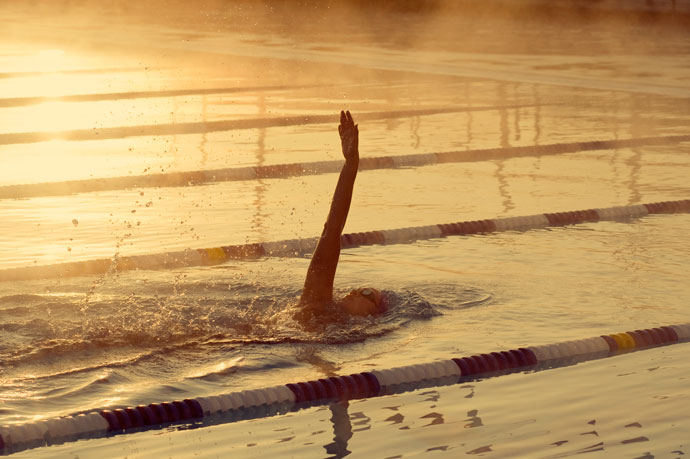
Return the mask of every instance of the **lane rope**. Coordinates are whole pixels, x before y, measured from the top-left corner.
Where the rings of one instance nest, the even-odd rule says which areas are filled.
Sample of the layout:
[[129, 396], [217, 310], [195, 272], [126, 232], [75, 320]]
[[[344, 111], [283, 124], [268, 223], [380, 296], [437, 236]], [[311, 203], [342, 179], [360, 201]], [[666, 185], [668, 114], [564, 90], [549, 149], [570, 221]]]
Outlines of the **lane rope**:
[[93, 438], [163, 427], [175, 423], [197, 423], [202, 425], [210, 420], [229, 422], [271, 416], [340, 400], [360, 399], [401, 393], [422, 388], [454, 384], [517, 372], [533, 371], [574, 364], [583, 361], [613, 356], [628, 352], [690, 341], [690, 323], [604, 335], [582, 339], [448, 359], [387, 369], [378, 369], [358, 373], [209, 396], [115, 409], [109, 409], [21, 424], [0, 426], [0, 452], [7, 453], [85, 438]]
[[294, 89], [317, 88], [321, 86], [294, 86], [280, 85], [275, 86], [235, 87], [200, 88], [192, 89], [175, 89], [102, 93], [70, 94], [59, 96], [44, 96], [0, 98], [0, 108], [19, 107], [57, 102], [63, 102], [67, 103], [78, 102], [107, 101], [116, 101], [134, 99], [192, 96], [215, 95], [232, 94], [240, 92], [251, 92], [278, 91]]
[[[181, 123], [166, 123], [146, 125], [123, 126], [57, 131], [45, 131], [0, 133], [0, 145], [35, 143], [53, 140], [78, 141], [94, 141], [108, 139], [118, 139], [132, 137], [147, 137], [192, 134], [201, 134], [213, 132], [248, 129], [331, 123], [337, 123], [338, 115], [329, 114], [327, 115], [302, 115], [259, 118], [249, 118]], [[497, 106], [456, 107], [417, 109], [362, 113], [357, 116], [359, 122], [366, 121], [399, 118], [404, 117], [492, 110], [500, 110], [532, 107], [536, 104], [512, 104]], [[553, 105], [560, 105], [559, 104], [540, 104], [540, 106]]]
[[[196, 186], [210, 183], [295, 177], [339, 172], [342, 167], [342, 160], [282, 164], [161, 173], [144, 175], [114, 177], [0, 186], [0, 199], [15, 199], [50, 196], [61, 196], [79, 193], [160, 187]], [[674, 135], [621, 139], [613, 139], [529, 146], [481, 149], [361, 158], [359, 165], [360, 171], [417, 167], [442, 163], [453, 163], [481, 161], [571, 153], [582, 151], [600, 150], [658, 145], [670, 145], [690, 140], [690, 135]]]
[[[23, 267], [0, 270], [0, 282], [92, 275], [116, 271], [126, 271], [142, 269], [169, 269], [186, 267], [215, 265], [231, 260], [253, 259], [266, 256], [277, 257], [300, 257], [313, 252], [319, 238], [308, 238], [185, 250], [181, 251], [98, 259], [48, 265]], [[690, 199], [633, 205], [542, 214], [431, 225], [345, 234], [341, 235], [341, 249], [378, 244], [398, 244], [442, 237], [492, 233], [508, 231], [523, 231], [551, 226], [563, 226], [583, 223], [638, 218], [653, 214], [690, 213]]]

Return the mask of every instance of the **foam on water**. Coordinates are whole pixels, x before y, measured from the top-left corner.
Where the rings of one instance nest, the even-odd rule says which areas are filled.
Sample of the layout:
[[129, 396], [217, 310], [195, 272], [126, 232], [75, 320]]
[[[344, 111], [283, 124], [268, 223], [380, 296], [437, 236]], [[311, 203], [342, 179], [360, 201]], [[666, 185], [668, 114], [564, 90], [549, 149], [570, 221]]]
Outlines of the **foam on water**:
[[[169, 284], [161, 274], [149, 280], [147, 275], [134, 274], [129, 276], [118, 276], [117, 281], [100, 279], [97, 292], [78, 278], [44, 294], [11, 293], [0, 297], [0, 326], [3, 336], [0, 358], [4, 363], [2, 373], [4, 407], [0, 416], [8, 420], [27, 419], [37, 413], [30, 407], [40, 400], [44, 411], [68, 412], [79, 411], [95, 397], [102, 398], [101, 405], [126, 386], [129, 399], [141, 399], [136, 382], [154, 386], [160, 373], [168, 373], [167, 386], [157, 398], [170, 391], [185, 390], [184, 384], [198, 385], [223, 383], [237, 373], [245, 375], [295, 365], [285, 357], [293, 345], [352, 344], [393, 332], [411, 321], [427, 319], [441, 314], [447, 309], [477, 306], [486, 303], [491, 296], [480, 291], [460, 288], [444, 289], [450, 303], [432, 303], [416, 290], [385, 291], [390, 299], [390, 310], [382, 317], [372, 318], [337, 316], [337, 321], [321, 328], [306, 330], [292, 320], [292, 310], [298, 299], [298, 290], [279, 285], [268, 288], [232, 278], [212, 281], [185, 280], [184, 275], [175, 275]], [[242, 356], [249, 348], [264, 347], [266, 354], [254, 358]], [[129, 292], [125, 295], [121, 283], [127, 282]]]

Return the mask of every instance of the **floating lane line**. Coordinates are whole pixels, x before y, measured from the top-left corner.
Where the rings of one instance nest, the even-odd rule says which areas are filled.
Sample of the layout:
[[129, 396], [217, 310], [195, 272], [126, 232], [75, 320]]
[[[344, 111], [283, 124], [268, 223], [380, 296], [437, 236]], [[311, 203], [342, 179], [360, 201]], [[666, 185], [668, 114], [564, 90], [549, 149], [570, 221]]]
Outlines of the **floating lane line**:
[[175, 423], [206, 425], [272, 416], [337, 401], [368, 398], [395, 394], [423, 388], [455, 384], [517, 372], [535, 371], [570, 365], [580, 362], [613, 356], [633, 351], [690, 341], [690, 323], [597, 336], [589, 338], [480, 354], [388, 369], [381, 369], [308, 381], [283, 384], [270, 387], [131, 407], [94, 411], [76, 415], [0, 427], [0, 452], [7, 454], [33, 448], [85, 438], [92, 438], [159, 428]]
[[[327, 115], [303, 115], [194, 122], [182, 123], [163, 123], [159, 124], [94, 128], [58, 131], [47, 131], [8, 133], [0, 133], [0, 145], [33, 143], [54, 140], [79, 141], [114, 139], [142, 136], [164, 136], [190, 134], [200, 134], [214, 132], [247, 129], [330, 123], [338, 123], [338, 115], [329, 114]], [[438, 114], [511, 109], [532, 107], [536, 104], [517, 104], [513, 105], [437, 108], [362, 113], [357, 115], [359, 122], [366, 121]], [[541, 104], [541, 106], [559, 104]]]
[[59, 96], [24, 97], [6, 98], [0, 98], [0, 108], [18, 107], [58, 102], [78, 102], [109, 101], [131, 99], [153, 98], [223, 94], [227, 94], [240, 92], [267, 91], [277, 91], [291, 89], [300, 89], [318, 87], [316, 86], [282, 86], [235, 87], [215, 88], [180, 89], [174, 90], [141, 91], [137, 91], [106, 93], [74, 94]]
[[[182, 251], [98, 259], [40, 266], [33, 266], [0, 270], [0, 282], [102, 274], [109, 272], [145, 269], [167, 269], [194, 266], [206, 266], [218, 264], [231, 260], [253, 259], [265, 256], [282, 257], [294, 257], [313, 252], [319, 238], [309, 238], [195, 249], [187, 249]], [[690, 199], [684, 200], [602, 208], [491, 219], [345, 234], [341, 235], [341, 249], [378, 244], [396, 244], [443, 237], [493, 233], [507, 231], [522, 231], [553, 226], [561, 226], [600, 221], [642, 217], [652, 214], [690, 213]]]
[[122, 73], [147, 72], [154, 71], [165, 70], [164, 66], [160, 68], [142, 67], [128, 67], [120, 68], [114, 67], [112, 68], [95, 68], [73, 69], [68, 69], [41, 71], [28, 71], [6, 72], [0, 72], [0, 79], [13, 78], [40, 77], [53, 75], [74, 74], [93, 74]]
[[[49, 196], [59, 196], [80, 193], [138, 188], [194, 186], [210, 183], [233, 181], [242, 181], [337, 173], [343, 165], [341, 160], [306, 163], [277, 164], [265, 166], [243, 167], [164, 173], [133, 176], [109, 177], [93, 179], [0, 186], [0, 199], [14, 199]], [[359, 165], [360, 170], [371, 170], [416, 167], [442, 163], [485, 161], [490, 160], [560, 154], [586, 151], [659, 145], [669, 145], [690, 140], [690, 135], [664, 136], [600, 140], [542, 145], [501, 148], [478, 149], [457, 151], [361, 158]]]

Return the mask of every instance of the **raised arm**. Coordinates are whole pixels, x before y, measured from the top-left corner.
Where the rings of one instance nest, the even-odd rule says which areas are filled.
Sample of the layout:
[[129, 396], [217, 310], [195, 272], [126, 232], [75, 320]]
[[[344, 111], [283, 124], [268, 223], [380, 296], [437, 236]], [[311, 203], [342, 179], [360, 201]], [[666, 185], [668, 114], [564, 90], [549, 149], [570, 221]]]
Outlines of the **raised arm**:
[[358, 127], [354, 122], [350, 112], [341, 112], [339, 130], [345, 163], [341, 171], [324, 228], [313, 255], [308, 269], [300, 303], [303, 312], [298, 318], [307, 319], [312, 315], [322, 312], [333, 300], [333, 283], [340, 252], [340, 240], [350, 207], [354, 183], [357, 174], [359, 161], [358, 140]]

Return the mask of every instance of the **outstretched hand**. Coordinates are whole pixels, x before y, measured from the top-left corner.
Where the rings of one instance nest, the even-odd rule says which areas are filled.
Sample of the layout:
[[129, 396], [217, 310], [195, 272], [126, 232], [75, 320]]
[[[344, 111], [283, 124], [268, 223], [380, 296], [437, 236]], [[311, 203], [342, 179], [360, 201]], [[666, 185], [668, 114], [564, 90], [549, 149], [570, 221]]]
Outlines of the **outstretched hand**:
[[358, 125], [355, 125], [352, 117], [349, 111], [345, 112], [341, 110], [340, 122], [338, 129], [340, 135], [343, 154], [347, 162], [348, 161], [359, 161], [358, 140]]

